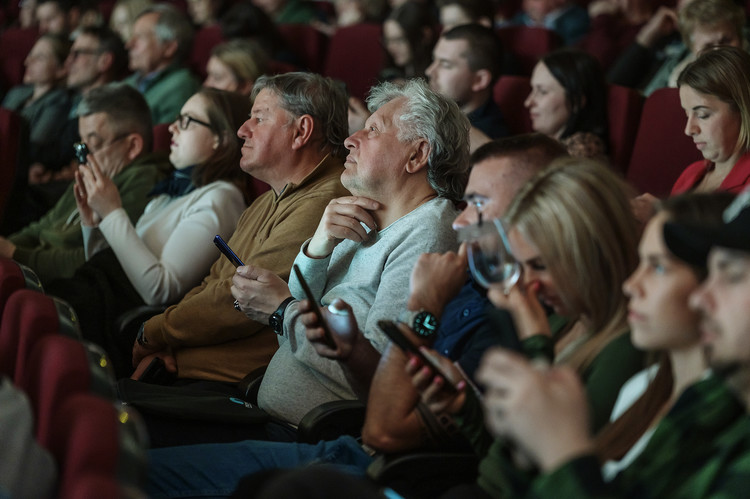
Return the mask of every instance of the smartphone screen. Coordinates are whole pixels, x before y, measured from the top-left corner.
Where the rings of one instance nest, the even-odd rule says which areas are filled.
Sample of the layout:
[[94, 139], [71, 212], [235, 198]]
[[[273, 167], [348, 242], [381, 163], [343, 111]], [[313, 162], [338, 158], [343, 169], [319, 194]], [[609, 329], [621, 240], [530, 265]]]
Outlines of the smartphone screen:
[[317, 317], [319, 325], [324, 330], [325, 341], [326, 345], [335, 350], [337, 347], [327, 323], [320, 310], [319, 301], [314, 296], [297, 265], [293, 264], [293, 270], [297, 278], [300, 283], [307, 298], [311, 303], [313, 307], [313, 311]]
[[221, 237], [220, 235], [216, 235], [213, 241], [218, 248], [230, 261], [235, 267], [244, 266], [244, 263], [240, 259], [231, 249], [227, 244]]
[[377, 325], [386, 335], [390, 339], [406, 353], [410, 353], [419, 358], [423, 365], [431, 367], [435, 373], [441, 376], [445, 382], [444, 386], [449, 391], [453, 392], [457, 391], [456, 387], [448, 376], [444, 372], [439, 363], [434, 359], [424, 354], [417, 345], [412, 342], [404, 335], [395, 322], [386, 320], [380, 320]]

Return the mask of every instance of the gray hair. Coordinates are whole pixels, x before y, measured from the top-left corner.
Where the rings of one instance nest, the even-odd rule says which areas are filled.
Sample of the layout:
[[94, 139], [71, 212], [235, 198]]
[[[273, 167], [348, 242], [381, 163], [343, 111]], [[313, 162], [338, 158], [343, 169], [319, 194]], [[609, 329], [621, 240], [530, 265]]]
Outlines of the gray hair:
[[253, 102], [261, 90], [266, 89], [278, 96], [282, 108], [296, 118], [305, 115], [310, 115], [315, 123], [314, 129], [320, 130], [322, 143], [321, 150], [330, 149], [332, 155], [342, 158], [346, 156], [347, 151], [344, 146], [344, 142], [348, 135], [348, 106], [347, 97], [342, 85], [330, 78], [313, 73], [299, 72], [291, 72], [272, 76], [262, 76], [257, 79], [253, 87], [251, 98]]
[[137, 133], [144, 139], [144, 151], [151, 151], [153, 143], [153, 133], [150, 109], [141, 93], [134, 88], [124, 83], [112, 83], [92, 89], [84, 95], [78, 107], [77, 112], [78, 117], [83, 117], [98, 113], [103, 113], [107, 115], [116, 135], [121, 135], [131, 133]]
[[469, 165], [469, 122], [456, 103], [431, 90], [423, 79], [414, 79], [401, 84], [386, 82], [374, 87], [366, 100], [371, 113], [391, 101], [402, 97], [406, 99], [399, 121], [398, 139], [403, 142], [422, 138], [426, 140], [430, 149], [428, 160], [428, 179], [431, 186], [440, 196], [456, 201], [461, 199], [468, 179]]
[[159, 16], [154, 29], [155, 37], [162, 43], [177, 41], [177, 50], [175, 55], [175, 59], [180, 62], [185, 61], [192, 47], [194, 31], [188, 19], [185, 14], [170, 4], [157, 4], [140, 12], [136, 19], [151, 13], [155, 13]]

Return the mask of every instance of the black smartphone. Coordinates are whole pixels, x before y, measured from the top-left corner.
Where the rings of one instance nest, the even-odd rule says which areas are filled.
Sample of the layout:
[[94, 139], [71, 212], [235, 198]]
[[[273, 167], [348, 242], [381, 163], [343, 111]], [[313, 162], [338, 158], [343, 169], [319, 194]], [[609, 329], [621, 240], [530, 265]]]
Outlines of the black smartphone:
[[405, 352], [412, 354], [419, 358], [423, 365], [431, 367], [433, 371], [444, 379], [446, 389], [451, 392], [457, 392], [456, 387], [448, 376], [444, 372], [441, 365], [434, 359], [421, 351], [418, 346], [408, 339], [399, 328], [397, 324], [393, 321], [385, 320], [380, 320], [377, 324], [380, 329], [399, 347]]
[[89, 150], [86, 144], [82, 142], [77, 142], [73, 144], [74, 152], [77, 160], [79, 164], [83, 165], [87, 163], [87, 155], [89, 154]]
[[216, 235], [213, 241], [218, 248], [230, 261], [235, 267], [244, 266], [244, 264], [221, 237], [220, 235]]
[[146, 383], [162, 385], [167, 385], [172, 383], [176, 378], [176, 374], [167, 370], [164, 361], [158, 357], [154, 357], [138, 379], [138, 380]]
[[320, 310], [320, 303], [314, 296], [303, 276], [298, 266], [294, 263], [293, 270], [302, 287], [307, 299], [313, 304], [313, 310], [324, 333], [325, 341], [326, 345], [335, 350], [337, 347], [327, 323]]

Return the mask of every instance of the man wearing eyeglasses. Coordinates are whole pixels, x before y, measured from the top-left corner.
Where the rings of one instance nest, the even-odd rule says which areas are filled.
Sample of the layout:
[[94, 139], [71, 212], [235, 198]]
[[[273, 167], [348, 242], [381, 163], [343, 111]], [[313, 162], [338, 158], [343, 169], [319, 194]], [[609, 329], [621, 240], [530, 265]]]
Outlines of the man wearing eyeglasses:
[[[159, 159], [147, 153], [151, 150], [153, 140], [149, 109], [143, 97], [134, 89], [125, 85], [112, 84], [99, 87], [90, 91], [83, 99], [79, 107], [79, 133], [89, 152], [99, 166], [102, 174], [112, 178], [120, 193], [124, 208], [133, 224], [139, 218], [148, 200], [147, 194], [168, 170], [168, 164], [164, 158]], [[85, 262], [85, 258], [80, 221], [72, 185], [70, 185], [56, 204], [42, 218], [7, 238], [0, 238], [0, 256], [11, 258], [32, 268], [45, 284], [54, 279], [71, 277], [77, 268]]]

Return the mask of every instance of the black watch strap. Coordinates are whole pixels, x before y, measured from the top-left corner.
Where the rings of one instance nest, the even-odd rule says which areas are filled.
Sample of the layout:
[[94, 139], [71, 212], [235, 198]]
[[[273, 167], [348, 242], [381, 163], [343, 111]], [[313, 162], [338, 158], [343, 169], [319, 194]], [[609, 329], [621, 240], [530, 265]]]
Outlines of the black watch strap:
[[273, 329], [276, 334], [281, 335], [283, 331], [284, 314], [289, 304], [294, 301], [294, 297], [290, 296], [283, 301], [276, 310], [269, 318], [269, 324]]

